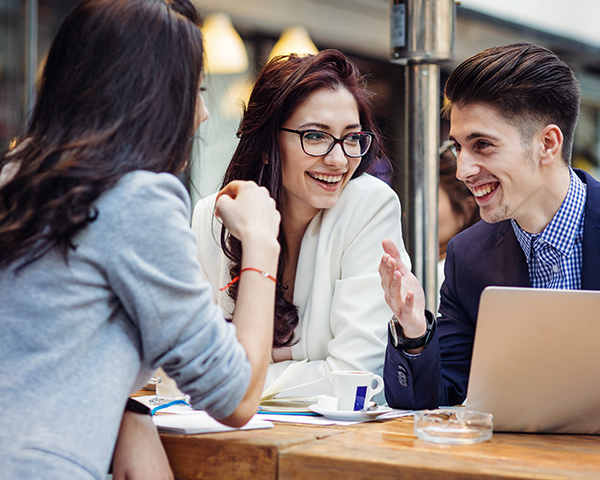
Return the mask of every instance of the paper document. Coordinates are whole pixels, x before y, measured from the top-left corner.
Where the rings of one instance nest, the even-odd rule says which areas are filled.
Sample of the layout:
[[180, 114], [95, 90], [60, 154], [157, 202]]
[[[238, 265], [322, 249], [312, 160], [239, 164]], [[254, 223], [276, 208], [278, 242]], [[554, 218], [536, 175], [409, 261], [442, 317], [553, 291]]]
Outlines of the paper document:
[[287, 388], [283, 388], [291, 379], [295, 377], [298, 371], [302, 369], [307, 359], [297, 362], [291, 363], [284, 371], [272, 384], [263, 391], [260, 402], [259, 410], [265, 412], [303, 412], [310, 413], [309, 406], [316, 403], [317, 398], [313, 396], [283, 396], [280, 394], [302, 387], [322, 381], [322, 379], [317, 379], [313, 381]]
[[[208, 415], [205, 411], [194, 409], [187, 405], [179, 405], [168, 406], [152, 417], [155, 424], [160, 431], [186, 434], [209, 433], [223, 432], [235, 430], [244, 430], [272, 428], [273, 424], [268, 420], [255, 416], [243, 427], [239, 429], [232, 428], [222, 424]], [[151, 408], [150, 400], [155, 396], [140, 396], [135, 399]]]
[[310, 415], [294, 414], [259, 412], [258, 416], [262, 419], [282, 423], [287, 423], [311, 425], [321, 425], [323, 426], [340, 425], [344, 426], [362, 422], [350, 421], [341, 421], [328, 419], [320, 415]]
[[157, 414], [152, 417], [155, 424], [160, 431], [172, 433], [188, 434], [209, 433], [223, 432], [237, 430], [246, 430], [272, 428], [274, 423], [254, 417], [243, 427], [239, 429], [229, 427], [220, 423], [208, 415], [206, 412], [198, 411], [198, 414], [190, 415], [164, 414]]
[[268, 420], [276, 422], [317, 425], [338, 425], [345, 426], [368, 421], [385, 420], [413, 415], [414, 411], [393, 409], [389, 412], [367, 420], [352, 420], [348, 421], [331, 419], [321, 416], [313, 416], [297, 414], [287, 414], [259, 413], [259, 417], [262, 419]]

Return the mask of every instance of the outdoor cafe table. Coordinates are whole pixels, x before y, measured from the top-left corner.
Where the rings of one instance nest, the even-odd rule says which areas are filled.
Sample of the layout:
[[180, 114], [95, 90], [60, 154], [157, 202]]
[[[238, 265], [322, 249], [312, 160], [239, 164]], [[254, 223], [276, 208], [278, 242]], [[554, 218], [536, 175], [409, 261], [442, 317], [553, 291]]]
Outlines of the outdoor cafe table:
[[321, 426], [275, 423], [274, 429], [235, 431], [212, 434], [186, 435], [160, 434], [177, 479], [313, 480], [330, 479], [334, 480], [469, 479], [600, 479], [600, 436], [495, 433], [490, 441], [472, 445], [441, 445], [421, 441], [414, 435], [412, 417], [370, 422], [346, 426]]

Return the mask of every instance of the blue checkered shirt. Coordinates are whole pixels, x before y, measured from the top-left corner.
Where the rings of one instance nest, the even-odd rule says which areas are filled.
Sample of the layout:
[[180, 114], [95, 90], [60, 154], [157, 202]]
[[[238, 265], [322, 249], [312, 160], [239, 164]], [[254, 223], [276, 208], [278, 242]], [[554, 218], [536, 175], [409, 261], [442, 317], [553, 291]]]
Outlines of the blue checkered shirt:
[[586, 186], [570, 168], [571, 178], [568, 193], [560, 208], [546, 228], [541, 233], [533, 235], [526, 232], [520, 227], [514, 219], [511, 221], [514, 232], [526, 256], [531, 283], [533, 288], [566, 289], [581, 289], [582, 250], [586, 193]]

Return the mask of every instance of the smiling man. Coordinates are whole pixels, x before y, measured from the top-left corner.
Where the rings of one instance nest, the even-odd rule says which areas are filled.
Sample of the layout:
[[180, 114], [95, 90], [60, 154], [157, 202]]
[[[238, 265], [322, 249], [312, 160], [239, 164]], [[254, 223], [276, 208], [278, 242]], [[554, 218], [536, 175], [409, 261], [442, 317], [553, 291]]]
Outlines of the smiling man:
[[454, 237], [448, 245], [437, 330], [433, 316], [424, 309], [424, 295], [418, 281], [401, 262], [392, 241], [384, 241], [385, 254], [379, 268], [386, 299], [396, 317], [391, 321], [385, 368], [386, 398], [391, 406], [399, 408], [429, 408], [463, 403], [466, 395], [480, 295], [486, 286], [506, 286], [600, 290], [600, 184], [585, 172], [572, 169], [570, 163], [574, 132], [579, 112], [580, 88], [574, 74], [562, 60], [545, 48], [528, 44], [515, 44], [486, 50], [460, 64], [447, 80], [445, 92], [447, 103], [443, 112], [451, 121], [450, 136], [457, 159], [457, 178], [463, 181], [475, 195], [483, 221]]

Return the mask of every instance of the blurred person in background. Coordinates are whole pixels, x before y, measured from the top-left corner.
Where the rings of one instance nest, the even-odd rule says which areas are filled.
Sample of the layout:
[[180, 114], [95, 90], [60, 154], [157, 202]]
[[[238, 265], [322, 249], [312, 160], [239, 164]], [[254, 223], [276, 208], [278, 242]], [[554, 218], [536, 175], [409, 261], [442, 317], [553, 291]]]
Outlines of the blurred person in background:
[[479, 210], [473, 194], [465, 184], [456, 178], [457, 161], [451, 150], [451, 142], [445, 141], [440, 148], [439, 167], [438, 213], [438, 232], [439, 246], [438, 269], [438, 292], [444, 279], [444, 267], [446, 255], [446, 248], [450, 239], [462, 231], [470, 227], [480, 220]]

